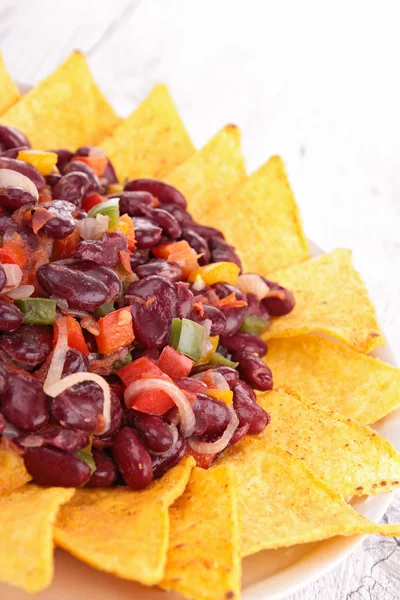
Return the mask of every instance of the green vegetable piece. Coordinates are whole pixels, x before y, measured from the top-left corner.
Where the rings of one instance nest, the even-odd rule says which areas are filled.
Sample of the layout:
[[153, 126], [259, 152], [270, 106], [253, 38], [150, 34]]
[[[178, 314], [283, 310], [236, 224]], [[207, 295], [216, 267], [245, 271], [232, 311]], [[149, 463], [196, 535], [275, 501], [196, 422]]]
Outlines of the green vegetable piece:
[[209, 358], [209, 363], [213, 365], [220, 365], [227, 366], [232, 368], [236, 368], [237, 367], [239, 363], [237, 362], [232, 361], [228, 359], [221, 354], [217, 352], [216, 352]]
[[115, 310], [115, 307], [113, 302], [108, 302], [106, 303], [105, 303], [99, 307], [93, 312], [93, 316], [97, 319], [104, 317], [109, 314]]
[[203, 326], [191, 320], [184, 318], [182, 319], [174, 318], [171, 324], [169, 342], [171, 346], [181, 353], [195, 361], [198, 361], [201, 357], [205, 339], [205, 331]]
[[76, 456], [81, 459], [85, 461], [89, 466], [91, 470], [91, 474], [93, 474], [94, 473], [96, 469], [96, 465], [93, 456], [92, 452], [85, 449], [83, 449], [75, 453]]
[[88, 217], [95, 218], [99, 214], [101, 214], [109, 217], [110, 221], [110, 225], [114, 226], [118, 225], [120, 215], [119, 208], [119, 198], [112, 198], [92, 207], [88, 213]]
[[56, 300], [43, 298], [21, 298], [15, 300], [15, 303], [24, 315], [24, 323], [30, 325], [50, 325], [54, 323], [56, 319]]
[[128, 352], [124, 359], [122, 360], [117, 360], [112, 363], [112, 369], [117, 370], [131, 363], [132, 361], [132, 355]]
[[240, 331], [253, 334], [259, 335], [263, 333], [267, 329], [269, 322], [268, 320], [262, 317], [254, 315], [248, 315], [245, 319], [240, 329]]

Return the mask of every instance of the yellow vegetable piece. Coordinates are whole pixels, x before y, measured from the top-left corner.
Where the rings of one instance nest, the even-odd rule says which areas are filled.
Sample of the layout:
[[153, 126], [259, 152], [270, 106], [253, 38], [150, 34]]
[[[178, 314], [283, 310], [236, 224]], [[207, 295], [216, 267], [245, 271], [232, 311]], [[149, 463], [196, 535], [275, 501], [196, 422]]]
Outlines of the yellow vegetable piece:
[[365, 424], [370, 424], [384, 417], [400, 406], [400, 369], [387, 364], [376, 358], [365, 356], [335, 341], [315, 335], [310, 335], [283, 339], [271, 339], [268, 343], [268, 354], [265, 360], [273, 372], [275, 385], [293, 387], [303, 394], [309, 401], [318, 403]]
[[[235, 125], [227, 125], [214, 136], [203, 148], [166, 176], [165, 181], [180, 190], [186, 198], [188, 205], [188, 210], [196, 221], [202, 223], [209, 209], [217, 203], [222, 203], [227, 206], [225, 202], [227, 197], [234, 188], [246, 178], [245, 166], [240, 141], [240, 131]], [[213, 225], [219, 227], [220, 223], [214, 221]], [[230, 210], [226, 208], [226, 213]]]
[[265, 443], [267, 452], [270, 446], [279, 446], [304, 462], [307, 467], [320, 479], [346, 498], [355, 495], [374, 494], [391, 491], [400, 487], [400, 456], [389, 442], [370, 428], [319, 405], [308, 401], [295, 391], [274, 390], [270, 392], [258, 394], [258, 402], [271, 416], [271, 422], [259, 436]]
[[233, 391], [231, 390], [209, 389], [205, 392], [208, 396], [209, 396], [221, 401], [228, 405], [232, 404], [233, 396]]
[[144, 490], [134, 491], [126, 487], [102, 489], [78, 489], [75, 498], [61, 510], [54, 531], [55, 543], [79, 559], [100, 570], [112, 573], [122, 578], [137, 581], [145, 585], [154, 585], [162, 579], [167, 556], [169, 529], [168, 508], [184, 491], [195, 462], [191, 457], [185, 457], [177, 466], [170, 470], [160, 479], [152, 483]]
[[201, 276], [206, 285], [210, 286], [216, 283], [223, 282], [234, 285], [237, 281], [240, 273], [240, 268], [235, 263], [229, 262], [216, 262], [197, 268], [189, 274], [189, 282], [194, 283], [197, 277]]
[[0, 495], [9, 493], [23, 485], [31, 480], [31, 477], [25, 467], [23, 458], [11, 449], [5, 438], [0, 439]]
[[76, 490], [69, 488], [43, 488], [33, 485], [27, 485], [6, 496], [0, 496], [0, 581], [11, 584], [31, 593], [35, 593], [49, 586], [53, 575], [53, 525], [60, 506], [71, 499]]
[[107, 194], [113, 194], [122, 192], [124, 188], [124, 185], [120, 183], [112, 183], [114, 184], [110, 184], [107, 189]]
[[240, 577], [241, 573], [240, 554], [240, 521], [238, 509], [238, 491], [236, 478], [233, 471], [225, 467], [220, 467], [210, 470], [194, 469], [185, 492], [173, 505], [170, 509], [171, 528], [167, 563], [164, 578], [160, 586], [167, 590], [174, 590], [187, 597], [196, 600], [238, 600], [240, 596]]
[[211, 343], [211, 347], [209, 351], [199, 360], [194, 364], [196, 365], [205, 364], [209, 362], [209, 360], [211, 357], [215, 352], [218, 346], [219, 342], [219, 336], [210, 336], [207, 340]]
[[234, 467], [238, 480], [239, 500], [242, 511], [242, 555], [247, 556], [264, 549], [277, 548], [326, 539], [337, 535], [348, 536], [359, 534], [378, 533], [387, 536], [400, 535], [400, 524], [388, 525], [375, 524], [357, 513], [338, 493], [316, 478], [307, 468], [303, 462], [281, 448], [266, 446], [263, 441], [254, 436], [247, 436], [238, 443], [225, 450], [215, 464]]
[[75, 50], [61, 66], [35, 88], [22, 97], [21, 100], [0, 117], [0, 124], [12, 126], [23, 131], [30, 141], [33, 148], [42, 149], [47, 149], [64, 147], [73, 150], [83, 145], [95, 145], [115, 128], [120, 120], [105, 98], [93, 79], [88, 67], [86, 58], [79, 52]]
[[119, 180], [142, 178], [161, 178], [187, 159], [194, 153], [195, 149], [181, 120], [166, 85], [157, 85], [135, 111], [117, 127], [111, 136], [102, 141], [101, 146], [112, 162]]
[[385, 341], [378, 324], [375, 309], [370, 299], [365, 285], [360, 276], [354, 268], [350, 251], [340, 249], [273, 273], [270, 278], [293, 292], [296, 300], [296, 305], [293, 311], [287, 315], [273, 319], [264, 335], [265, 339], [293, 337], [307, 333], [322, 333], [330, 335], [346, 343], [358, 352], [367, 353], [377, 347], [384, 345]]
[[19, 92], [16, 85], [11, 78], [7, 70], [1, 54], [0, 52], [0, 115], [12, 106], [19, 100], [20, 96]]
[[56, 153], [50, 152], [46, 152], [38, 150], [23, 150], [18, 153], [17, 159], [28, 163], [32, 165], [44, 176], [50, 175], [53, 171], [57, 163], [58, 157]]

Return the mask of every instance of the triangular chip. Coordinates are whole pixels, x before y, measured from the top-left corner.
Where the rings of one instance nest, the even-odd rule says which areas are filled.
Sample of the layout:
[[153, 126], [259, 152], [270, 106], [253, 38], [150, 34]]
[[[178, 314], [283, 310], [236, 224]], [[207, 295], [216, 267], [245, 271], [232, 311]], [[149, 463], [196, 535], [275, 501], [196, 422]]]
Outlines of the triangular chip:
[[356, 495], [373, 494], [391, 491], [400, 487], [400, 456], [387, 440], [368, 427], [317, 404], [308, 402], [294, 391], [290, 393], [283, 390], [275, 390], [258, 395], [258, 402], [271, 416], [271, 422], [259, 436], [265, 442], [267, 450], [270, 446], [279, 446], [301, 460], [320, 479], [346, 498]]
[[53, 525], [59, 508], [63, 503], [68, 502], [75, 493], [75, 489], [59, 488], [43, 488], [33, 485], [27, 485], [7, 496], [0, 496], [0, 581], [19, 587], [31, 593], [37, 592], [50, 585], [53, 573]]
[[176, 109], [167, 87], [161, 84], [156, 86], [138, 108], [114, 130], [111, 136], [102, 141], [101, 146], [112, 162], [120, 181], [139, 178], [161, 178], [191, 156], [196, 151]]
[[28, 138], [34, 148], [47, 149], [64, 147], [73, 150], [83, 145], [95, 145], [113, 130], [120, 120], [105, 98], [93, 79], [84, 56], [79, 52], [75, 51], [70, 56], [56, 71], [23, 97], [19, 102], [0, 117], [0, 123], [15, 127], [23, 132]]
[[364, 283], [352, 264], [351, 251], [339, 249], [327, 254], [323, 255], [294, 266], [274, 272], [269, 278], [294, 292], [296, 305], [293, 311], [287, 315], [272, 320], [265, 334], [265, 339], [291, 337], [311, 333], [324, 333], [339, 339], [359, 352], [367, 353], [385, 343], [377, 321], [376, 313]]
[[240, 186], [234, 189], [228, 200], [223, 198], [208, 207], [208, 211], [202, 215], [202, 223], [220, 228], [228, 240], [236, 249], [242, 261], [244, 271], [255, 272], [264, 275], [273, 271], [310, 258], [308, 244], [303, 231], [298, 207], [288, 181], [283, 162], [280, 157], [274, 156]]
[[[204, 218], [215, 203], [220, 203], [226, 207], [226, 212], [229, 213], [229, 204], [227, 204], [227, 198], [233, 189], [244, 180], [246, 176], [244, 160], [241, 148], [239, 129], [233, 125], [228, 125], [221, 130], [199, 151], [169, 174], [164, 180], [174, 186], [184, 194], [188, 204], [188, 210], [196, 221], [202, 223]], [[214, 223], [215, 228], [222, 224]]]
[[196, 600], [217, 600], [238, 599], [240, 595], [240, 522], [238, 508], [238, 492], [236, 476], [232, 469], [222, 466], [208, 471], [196, 468], [192, 472], [188, 486], [183, 494], [170, 509], [171, 528], [167, 564], [161, 587], [168, 590], [174, 590], [187, 597]]
[[10, 448], [10, 443], [3, 437], [0, 441], [0, 495], [9, 493], [15, 490], [30, 481], [31, 477], [27, 471], [22, 457]]
[[100, 570], [112, 573], [122, 578], [137, 581], [146, 585], [154, 585], [162, 579], [168, 550], [169, 525], [168, 508], [185, 490], [194, 462], [191, 457], [186, 457], [175, 467], [169, 471], [159, 480], [154, 482], [142, 491], [134, 491], [126, 487], [98, 489], [79, 489], [72, 501], [61, 509], [54, 531], [55, 543], [79, 559]]
[[7, 70], [0, 52], [0, 115], [7, 110], [13, 106], [19, 99], [20, 95], [18, 90], [15, 84], [11, 78]]
[[378, 525], [361, 516], [338, 494], [316, 478], [306, 467], [303, 462], [280, 448], [266, 447], [262, 440], [248, 436], [237, 444], [228, 449], [216, 463], [233, 466], [237, 474], [242, 512], [242, 556], [248, 556], [261, 550], [290, 546], [295, 544], [323, 540], [337, 535], [348, 536], [359, 534], [378, 533], [388, 536], [399, 535], [400, 525]]
[[400, 369], [387, 364], [376, 358], [365, 356], [339, 343], [317, 335], [310, 335], [284, 339], [271, 339], [268, 343], [268, 354], [264, 359], [273, 372], [274, 381], [277, 386], [286, 386], [296, 388], [310, 401], [318, 403], [365, 424], [370, 424], [382, 418], [400, 406]]

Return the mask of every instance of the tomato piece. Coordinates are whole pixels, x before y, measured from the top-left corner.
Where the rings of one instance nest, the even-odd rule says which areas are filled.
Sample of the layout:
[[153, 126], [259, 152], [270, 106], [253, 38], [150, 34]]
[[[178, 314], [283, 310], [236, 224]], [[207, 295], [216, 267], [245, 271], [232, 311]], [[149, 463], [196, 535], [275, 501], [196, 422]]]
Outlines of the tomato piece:
[[71, 257], [72, 251], [78, 244], [80, 241], [80, 235], [77, 227], [70, 235], [63, 239], [58, 240], [54, 240], [52, 255], [51, 259], [52, 261], [59, 260]]
[[182, 240], [182, 241], [161, 245], [152, 249], [152, 253], [158, 258], [166, 259], [169, 262], [176, 262], [182, 269], [184, 279], [188, 278], [191, 272], [198, 268], [198, 262], [197, 260], [198, 256], [195, 251], [191, 247], [186, 240]]
[[106, 156], [75, 156], [71, 161], [78, 161], [86, 164], [94, 171], [96, 175], [100, 177], [103, 175], [108, 163], [108, 160]]
[[149, 377], [165, 379], [169, 379], [153, 361], [146, 357], [142, 357], [133, 361], [129, 364], [119, 369], [116, 373], [123, 382], [126, 387], [130, 385], [131, 383], [140, 379], [144, 376]]
[[194, 363], [191, 359], [185, 356], [170, 346], [166, 346], [163, 350], [158, 361], [158, 367], [171, 378], [188, 377]]
[[[81, 352], [87, 356], [89, 355], [89, 350], [86, 343], [81, 327], [77, 320], [73, 316], [69, 315], [67, 317], [68, 341], [68, 346]], [[57, 342], [58, 336], [58, 331], [57, 320], [54, 325], [54, 346]]]
[[152, 390], [154, 391], [143, 392], [137, 395], [132, 408], [141, 412], [161, 416], [163, 415], [175, 405], [171, 398], [164, 392], [160, 390]]
[[196, 461], [196, 466], [206, 470], [211, 466], [215, 458], [216, 454], [202, 454], [198, 453], [191, 448], [189, 444], [187, 446], [187, 454], [190, 454]]
[[[128, 386], [135, 381], [144, 378], [152, 378], [169, 379], [169, 377], [152, 361], [146, 357], [142, 357], [121, 368], [116, 372], [126, 386]], [[125, 399], [127, 406], [132, 407], [136, 410], [150, 414], [162, 415], [175, 405], [171, 398], [163, 390], [153, 390], [148, 392], [143, 392], [135, 397], [134, 404], [130, 405], [129, 398]]]
[[16, 264], [22, 268], [25, 264], [27, 260], [28, 256], [22, 244], [18, 242], [4, 242], [2, 248], [0, 248], [0, 262], [7, 264]]
[[134, 338], [134, 334], [132, 320], [132, 316], [130, 307], [125, 307], [118, 310], [114, 311], [98, 320], [99, 333], [96, 337], [96, 341], [98, 349], [101, 354], [109, 354], [133, 342]]
[[84, 211], [88, 212], [95, 206], [105, 201], [107, 199], [106, 198], [97, 193], [93, 193], [86, 196], [85, 197], [82, 202], [82, 207]]

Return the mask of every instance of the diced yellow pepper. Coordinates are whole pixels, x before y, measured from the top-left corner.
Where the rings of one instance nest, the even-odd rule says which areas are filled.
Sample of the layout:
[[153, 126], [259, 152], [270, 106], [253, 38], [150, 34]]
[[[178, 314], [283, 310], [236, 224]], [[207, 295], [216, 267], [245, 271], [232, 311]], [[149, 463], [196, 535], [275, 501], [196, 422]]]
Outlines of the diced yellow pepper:
[[107, 189], [107, 194], [114, 194], [122, 192], [124, 188], [124, 185], [119, 183], [112, 183], [114, 184], [110, 184]]
[[216, 399], [221, 401], [228, 405], [232, 404], [233, 396], [233, 391], [231, 390], [209, 389], [204, 393], [209, 396]]
[[28, 163], [34, 166], [43, 176], [47, 176], [54, 172], [54, 169], [57, 163], [58, 157], [56, 153], [52, 152], [48, 152], [36, 150], [21, 150], [18, 154], [17, 159]]
[[208, 363], [211, 357], [215, 352], [218, 346], [219, 342], [219, 336], [210, 336], [207, 340], [211, 343], [211, 347], [209, 351], [203, 356], [202, 356], [200, 360], [195, 363], [196, 365]]
[[110, 224], [108, 228], [108, 232], [113, 232], [118, 231], [123, 233], [127, 239], [129, 245], [129, 249], [132, 249], [135, 244], [135, 233], [133, 221], [131, 217], [127, 214], [123, 214], [119, 219], [119, 221], [117, 225]]
[[223, 282], [234, 285], [238, 280], [240, 269], [235, 263], [229, 262], [216, 262], [197, 268], [189, 274], [189, 283], [194, 283], [199, 274], [208, 286], [221, 282]]

